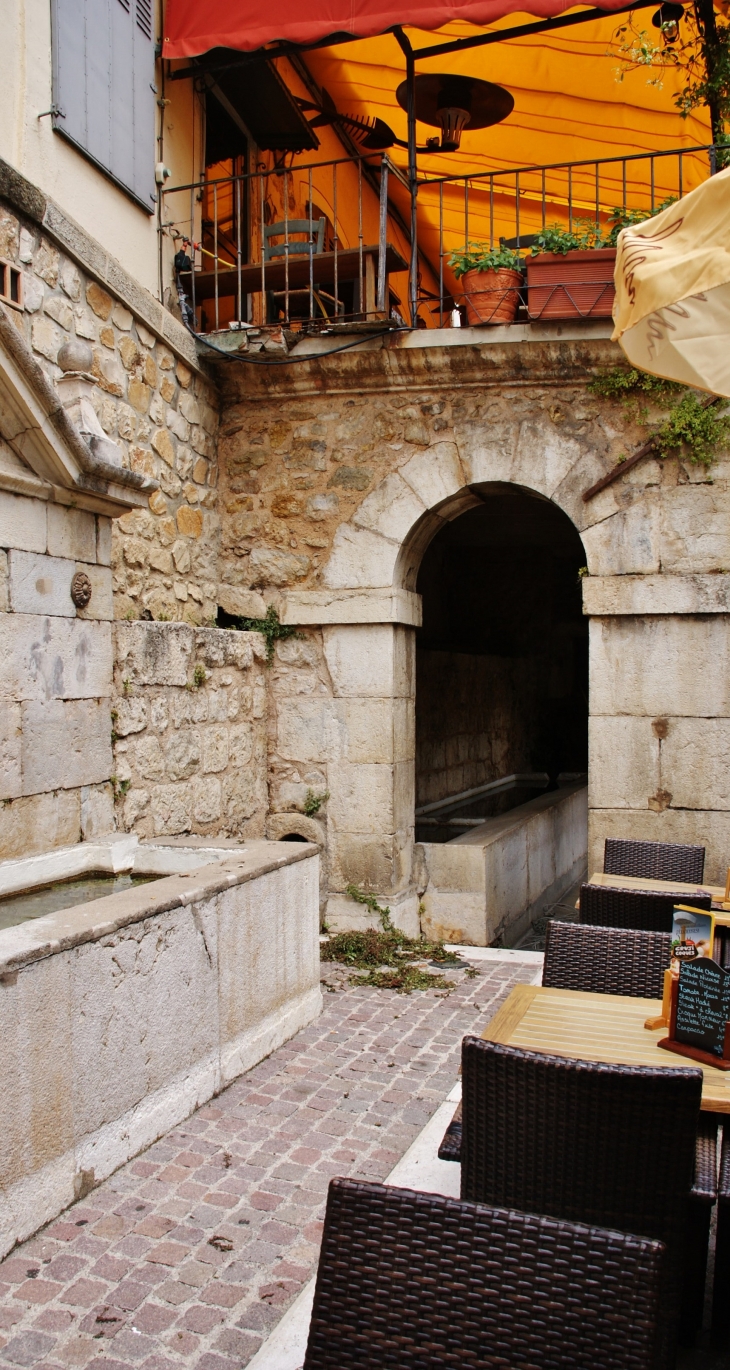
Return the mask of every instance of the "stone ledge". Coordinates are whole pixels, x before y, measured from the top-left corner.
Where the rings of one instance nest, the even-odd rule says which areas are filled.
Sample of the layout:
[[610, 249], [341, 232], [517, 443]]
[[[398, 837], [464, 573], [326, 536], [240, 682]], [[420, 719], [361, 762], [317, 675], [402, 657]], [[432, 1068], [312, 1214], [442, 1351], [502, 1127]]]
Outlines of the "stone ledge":
[[583, 613], [590, 616], [730, 614], [730, 574], [671, 575], [664, 574], [585, 577], [583, 581]]
[[[185, 875], [175, 875], [52, 914], [0, 931], [0, 976], [16, 971], [23, 966], [88, 942], [96, 941], [156, 915], [206, 900], [229, 889], [299, 861], [318, 859], [320, 849], [308, 844], [287, 844], [285, 851], [277, 844], [261, 841], [247, 844], [243, 854], [223, 861], [213, 869], [208, 865]], [[275, 844], [278, 849], [276, 855], [271, 849]]]
[[281, 622], [288, 625], [333, 625], [389, 623], [420, 627], [422, 622], [421, 596], [411, 591], [382, 589], [329, 590], [291, 591], [286, 594]]
[[113, 256], [55, 203], [4, 160], [0, 159], [0, 200], [6, 201], [12, 208], [38, 225], [91, 276], [103, 284], [187, 364], [200, 371], [196, 344], [185, 328], [172, 314], [129, 274]]

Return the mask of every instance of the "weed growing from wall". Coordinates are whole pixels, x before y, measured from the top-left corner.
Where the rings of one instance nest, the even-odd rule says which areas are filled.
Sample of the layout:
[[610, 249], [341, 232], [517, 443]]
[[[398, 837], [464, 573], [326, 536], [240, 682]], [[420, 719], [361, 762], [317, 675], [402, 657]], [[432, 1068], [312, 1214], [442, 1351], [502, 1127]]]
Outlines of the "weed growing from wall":
[[692, 463], [710, 467], [718, 450], [730, 443], [730, 416], [719, 412], [716, 406], [700, 399], [696, 393], [684, 386], [638, 370], [619, 366], [594, 378], [588, 385], [589, 391], [606, 399], [616, 399], [622, 402], [636, 423], [643, 425], [648, 423], [648, 401], [665, 410], [667, 416], [653, 435], [656, 457], [663, 458], [680, 455]]

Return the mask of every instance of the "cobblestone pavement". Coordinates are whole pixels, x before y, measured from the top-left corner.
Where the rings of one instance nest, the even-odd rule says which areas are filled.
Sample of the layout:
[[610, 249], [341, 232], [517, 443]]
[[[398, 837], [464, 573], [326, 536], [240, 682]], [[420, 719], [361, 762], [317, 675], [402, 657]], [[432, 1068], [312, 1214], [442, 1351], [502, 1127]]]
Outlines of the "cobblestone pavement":
[[49, 1370], [86, 1367], [90, 1370], [177, 1370], [182, 1364], [201, 1370], [237, 1370], [244, 1367], [312, 1273], [316, 1263], [327, 1185], [334, 1174], [384, 1180], [457, 1080], [461, 1036], [482, 1028], [513, 984], [532, 980], [534, 965], [482, 961], [470, 972], [449, 972], [450, 990], [403, 994], [351, 986], [342, 967], [325, 967], [325, 1012], [313, 1024], [13, 1252], [0, 1265], [0, 1362], [13, 1366]]

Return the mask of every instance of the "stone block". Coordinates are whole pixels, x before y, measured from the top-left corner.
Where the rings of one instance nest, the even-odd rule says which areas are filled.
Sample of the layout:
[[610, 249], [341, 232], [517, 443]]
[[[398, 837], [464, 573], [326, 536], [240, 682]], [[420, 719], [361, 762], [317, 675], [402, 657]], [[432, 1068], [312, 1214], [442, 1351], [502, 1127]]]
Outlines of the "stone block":
[[391, 473], [363, 501], [351, 520], [354, 525], [374, 531], [390, 539], [403, 541], [412, 527], [426, 512], [426, 507], [410, 486], [396, 473]]
[[290, 585], [307, 575], [310, 567], [309, 557], [297, 553], [286, 552], [273, 547], [254, 547], [250, 556], [250, 571], [252, 584], [259, 586], [273, 585], [278, 586]]
[[436, 509], [466, 485], [466, 479], [459, 460], [458, 449], [453, 442], [443, 441], [432, 444], [426, 451], [417, 453], [399, 469], [400, 476], [414, 491], [426, 509]]
[[22, 795], [21, 768], [21, 705], [6, 698], [0, 698], [0, 800], [14, 799]]
[[337, 707], [335, 702], [328, 698], [310, 698], [300, 697], [281, 699], [277, 705], [276, 722], [276, 751], [283, 760], [302, 762], [325, 762], [340, 754], [342, 745]]
[[50, 555], [88, 563], [96, 563], [96, 523], [94, 515], [83, 510], [75, 509], [62, 505], [51, 503], [48, 507], [48, 551]]
[[227, 828], [234, 834], [240, 833], [242, 825], [254, 814], [259, 806], [266, 806], [266, 791], [265, 774], [263, 770], [259, 773], [252, 767], [242, 767], [228, 772], [222, 780], [224, 816]]
[[217, 588], [217, 603], [226, 613], [244, 618], [263, 619], [266, 614], [266, 605], [261, 595], [255, 591], [227, 585], [219, 584]]
[[47, 552], [47, 513], [48, 505], [46, 501], [13, 494], [0, 489], [0, 547], [13, 548], [40, 553]]
[[114, 814], [114, 797], [111, 783], [104, 783], [99, 785], [87, 786], [81, 788], [81, 836], [83, 841], [93, 841], [115, 829]]
[[81, 829], [80, 814], [81, 789], [39, 794], [17, 799], [3, 806], [0, 827], [0, 859], [16, 859], [77, 843]]
[[147, 727], [148, 719], [148, 700], [143, 696], [122, 696], [115, 700], [116, 717], [114, 721], [114, 730], [118, 736], [123, 737], [143, 731]]
[[389, 624], [371, 624], [353, 625], [348, 624], [323, 627], [323, 643], [325, 656], [336, 697], [380, 697], [391, 698], [400, 692], [397, 667], [397, 655], [402, 646], [397, 629]]
[[457, 945], [482, 946], [488, 945], [486, 912], [483, 895], [429, 889], [424, 894], [422, 900], [421, 929], [424, 936]]
[[391, 835], [342, 832], [335, 832], [330, 835], [329, 847], [330, 889], [334, 892], [344, 892], [350, 883], [369, 891], [380, 891], [383, 898], [387, 898], [389, 893], [398, 888], [398, 856], [396, 839]]
[[112, 520], [102, 515], [97, 515], [97, 541], [96, 560], [99, 565], [110, 566], [111, 562], [112, 540]]
[[663, 550], [661, 534], [661, 515], [654, 491], [646, 491], [637, 503], [583, 530], [581, 535], [591, 575], [601, 576], [636, 573], [649, 574], [657, 572], [662, 564]]
[[668, 718], [667, 733], [661, 744], [661, 764], [662, 788], [672, 794], [671, 803], [674, 808], [725, 810], [730, 809], [730, 718]]
[[323, 583], [330, 588], [365, 588], [388, 587], [393, 585], [400, 544], [366, 528], [355, 528], [345, 523], [337, 529], [333, 542], [332, 551], [323, 573]]
[[664, 786], [664, 766], [660, 764], [660, 743], [651, 726], [651, 719], [623, 715], [614, 717], [592, 716], [589, 721], [589, 790], [591, 807], [641, 809], [648, 806], [650, 801]]
[[0, 612], [8, 612], [10, 608], [8, 553], [4, 550], [0, 549]]
[[45, 315], [38, 315], [32, 319], [31, 336], [33, 350], [39, 353], [51, 362], [55, 362], [60, 348], [64, 340], [64, 336], [57, 324]]
[[80, 620], [9, 613], [0, 618], [0, 694], [22, 700], [39, 700], [85, 698], [92, 699], [107, 696], [111, 693], [112, 669], [111, 625], [107, 623], [88, 623]]
[[71, 582], [76, 569], [74, 562], [54, 557], [12, 549], [9, 554], [10, 606], [15, 613], [71, 617], [75, 617], [76, 609], [71, 597]]
[[371, 699], [348, 699], [342, 702], [340, 713], [344, 726], [346, 759], [353, 763], [388, 763], [394, 761], [395, 739], [394, 701], [384, 698]]
[[209, 726], [202, 729], [200, 734], [202, 747], [202, 768], [204, 773], [219, 772], [226, 768], [229, 760], [228, 729], [223, 726]]
[[114, 302], [109, 294], [93, 281], [88, 284], [86, 291], [86, 299], [95, 314], [105, 322], [111, 317]]
[[254, 645], [259, 638], [257, 634], [229, 629], [207, 628], [196, 628], [195, 633], [195, 654], [206, 666], [215, 667], [231, 666], [241, 670], [248, 670], [253, 663]]
[[592, 619], [590, 625], [590, 708], [597, 714], [629, 713], [654, 718], [670, 715], [730, 717], [730, 675], [715, 666], [730, 657], [730, 620], [726, 615], [714, 614], [703, 617], [663, 615]]
[[249, 722], [241, 722], [230, 727], [228, 731], [228, 746], [230, 763], [231, 767], [239, 767], [248, 766], [254, 755], [255, 734], [253, 724]]
[[192, 782], [192, 793], [193, 819], [195, 823], [206, 825], [219, 820], [221, 816], [222, 804], [221, 781], [212, 776], [196, 776]]
[[152, 733], [138, 739], [130, 748], [127, 755], [131, 764], [143, 780], [154, 782], [163, 781], [166, 777], [166, 766], [160, 739]]
[[200, 766], [201, 753], [199, 736], [196, 730], [182, 729], [166, 734], [162, 743], [166, 776], [172, 780], [181, 780], [189, 778]]
[[339, 761], [330, 761], [328, 768], [328, 786], [330, 793], [328, 804], [328, 820], [338, 832], [376, 834], [393, 833], [396, 825], [394, 821], [394, 767], [389, 765], [369, 764], [354, 765]]
[[155, 835], [173, 835], [190, 831], [192, 824], [193, 794], [189, 783], [159, 785], [152, 794], [150, 809], [153, 821]]
[[116, 658], [122, 678], [127, 678], [141, 685], [185, 686], [193, 663], [194, 631], [190, 626], [178, 623], [117, 623], [115, 625]]
[[74, 570], [85, 574], [91, 582], [92, 590], [91, 599], [85, 607], [76, 609], [76, 616], [84, 620], [102, 620], [111, 621], [114, 616], [112, 580], [112, 573], [110, 567], [80, 563], [76, 563]]
[[52, 699], [46, 701], [28, 700], [22, 704], [22, 778], [23, 794], [28, 795], [58, 789], [71, 789], [108, 780], [112, 770], [110, 705], [108, 699], [59, 700]]
[[682, 484], [670, 490], [664, 489], [662, 493], [661, 520], [662, 548], [662, 570], [675, 573], [695, 573], [710, 572], [730, 566], [730, 529], [724, 500], [718, 497], [717, 486], [712, 484], [697, 486]]

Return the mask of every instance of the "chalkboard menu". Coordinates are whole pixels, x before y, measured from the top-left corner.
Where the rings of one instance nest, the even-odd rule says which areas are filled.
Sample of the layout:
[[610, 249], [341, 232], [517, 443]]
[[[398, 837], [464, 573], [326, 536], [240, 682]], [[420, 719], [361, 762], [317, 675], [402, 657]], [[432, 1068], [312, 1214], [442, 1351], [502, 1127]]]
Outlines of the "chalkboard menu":
[[727, 1022], [730, 1018], [730, 974], [708, 957], [681, 963], [677, 990], [674, 1040], [720, 1058], [723, 1057]]

